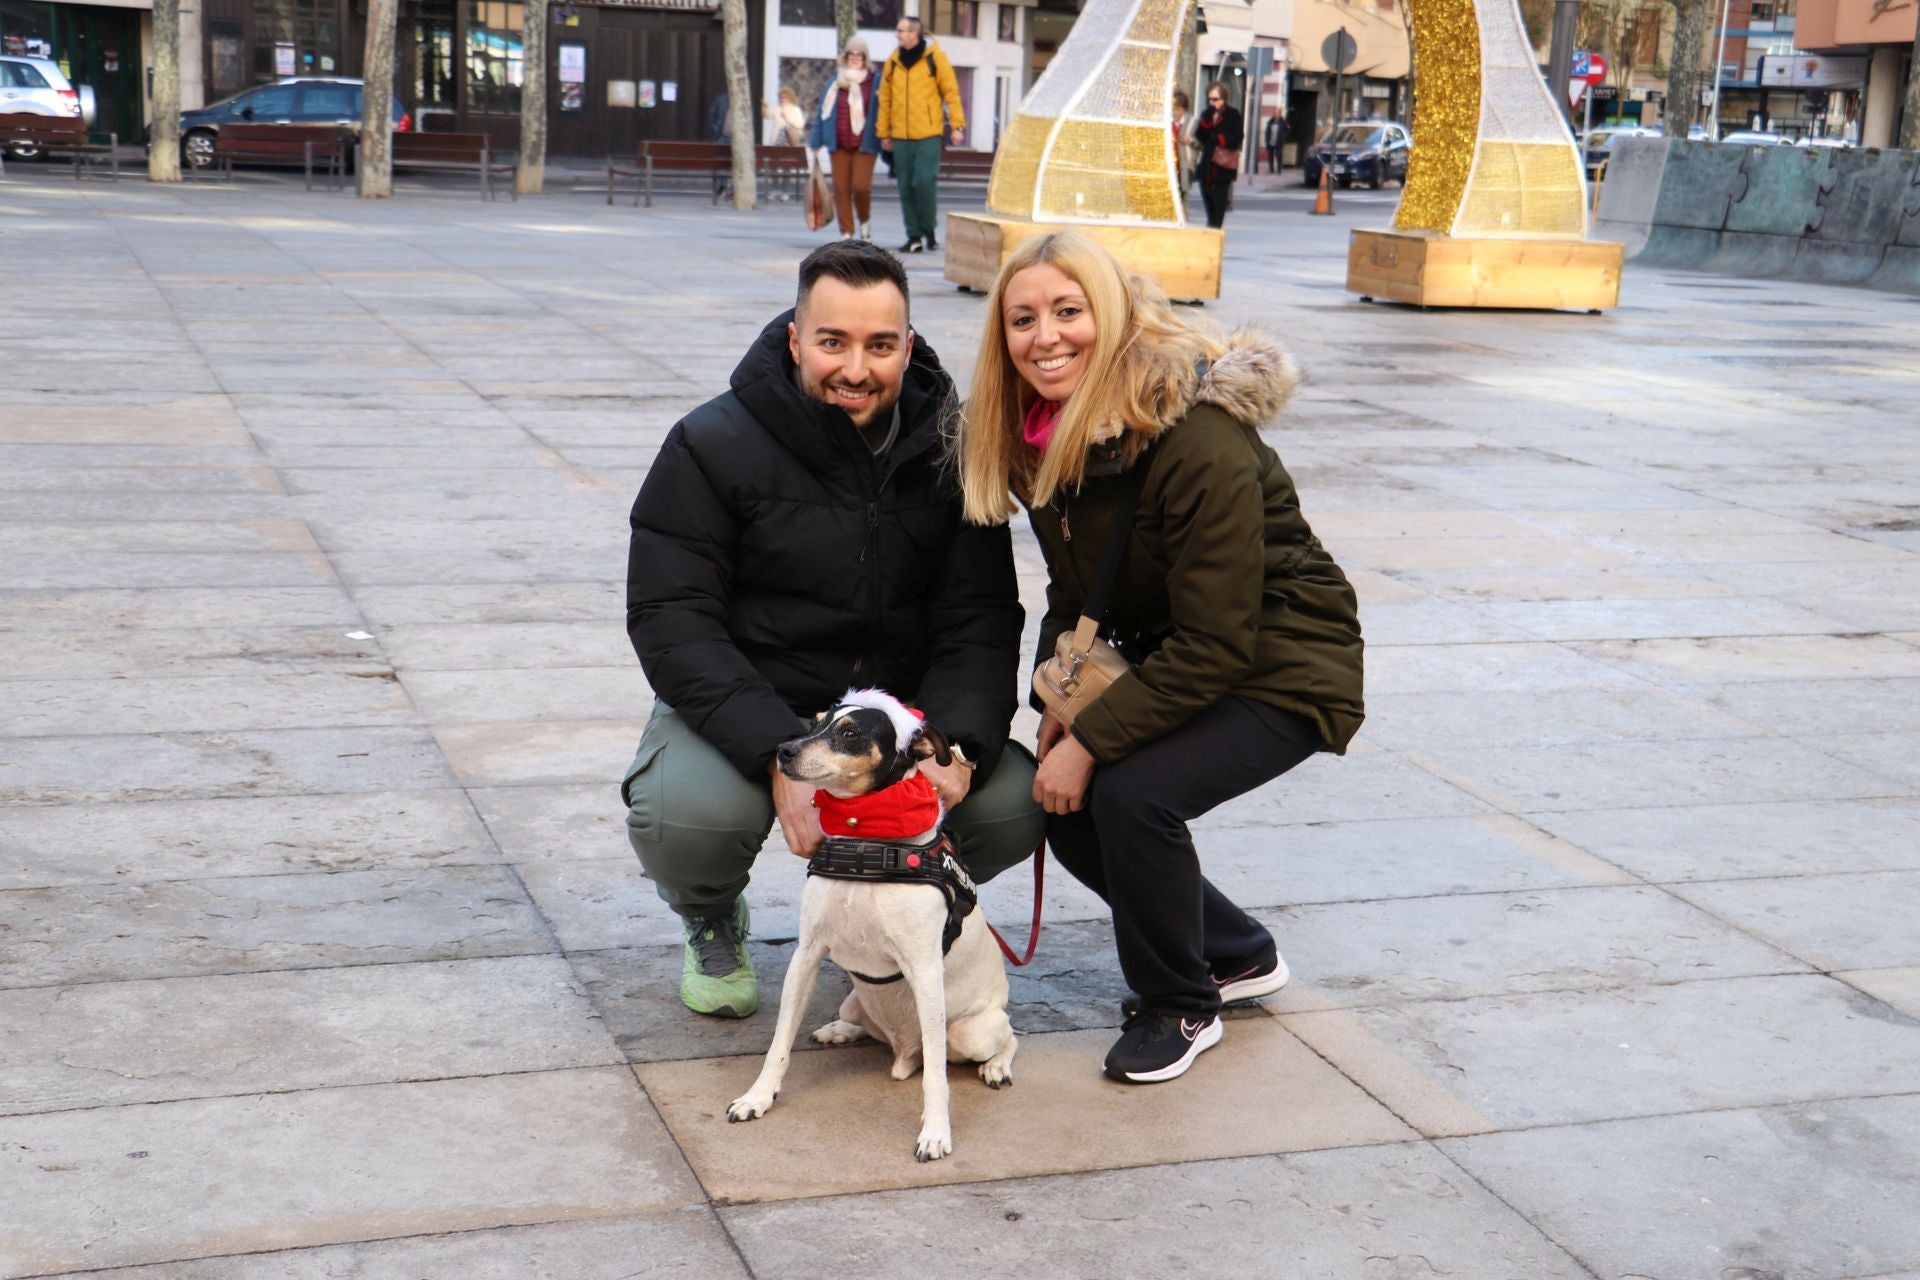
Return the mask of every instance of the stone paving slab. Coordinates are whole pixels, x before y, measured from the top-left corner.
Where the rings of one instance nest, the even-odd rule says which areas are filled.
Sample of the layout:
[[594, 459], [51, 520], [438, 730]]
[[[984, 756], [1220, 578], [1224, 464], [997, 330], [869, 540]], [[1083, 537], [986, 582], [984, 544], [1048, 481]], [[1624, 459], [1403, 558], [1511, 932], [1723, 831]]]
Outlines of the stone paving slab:
[[[1885, 1006], [1824, 977], [1783, 976], [1742, 978], [1590, 993], [1569, 992], [1284, 1015], [1280, 1020], [1335, 1065], [1361, 1081], [1397, 1114], [1417, 1114], [1420, 1098], [1402, 1107], [1397, 1090], [1371, 1080], [1367, 1062], [1351, 1060], [1349, 1028], [1356, 1024], [1374, 1041], [1503, 1130], [1722, 1108], [1913, 1092], [1920, 1087], [1920, 1021], [1889, 1018]], [[1712, 1071], [1700, 1070], [1701, 1055], [1712, 1055]], [[1538, 1086], [1549, 1075], [1555, 1083], [1549, 1091]]]
[[0, 726], [0, 736], [25, 737], [98, 734], [123, 735], [158, 732], [211, 732], [241, 730], [417, 724], [420, 715], [392, 672], [374, 671], [156, 679], [115, 677], [101, 679], [9, 680], [10, 719]]
[[1920, 1020], [1920, 967], [1850, 971], [1833, 975], [1856, 987], [1900, 1013]]
[[1271, 997], [1268, 1004], [1282, 1012], [1331, 1005], [1351, 1007], [1539, 992], [1631, 987], [1696, 979], [1808, 972], [1808, 965], [1787, 952], [1754, 939], [1663, 891], [1641, 886], [1452, 896], [1442, 906], [1422, 899], [1306, 906], [1255, 913], [1286, 945], [1286, 955], [1300, 982]]
[[1796, 1280], [1894, 1280], [1920, 1272], [1920, 1217], [1911, 1212], [1910, 1189], [1920, 1170], [1920, 1098], [1847, 1099], [1770, 1108], [1719, 1111], [1466, 1138], [1440, 1144], [1450, 1157], [1600, 1276], [1673, 1278], [1792, 1277]]
[[653, 698], [631, 665], [596, 667], [534, 665], [531, 669], [518, 665], [504, 669], [406, 670], [398, 678], [421, 718], [440, 724], [464, 724], [555, 719], [615, 719], [644, 722], [652, 714]]
[[1577, 845], [1648, 880], [1666, 882], [1833, 872], [1920, 869], [1920, 798], [1855, 801], [1752, 802], [1680, 807], [1638, 807], [1537, 814], [1533, 820]]
[[[270, 617], [280, 626], [296, 629], [331, 628], [342, 632], [361, 628], [361, 615], [353, 600], [336, 585], [320, 587], [206, 587], [159, 589], [113, 589], [9, 591], [0, 594], [10, 632], [9, 643], [18, 642], [20, 632], [35, 630], [91, 631], [109, 627], [136, 627], [146, 631], [167, 628], [202, 628], [227, 631]], [[69, 678], [74, 672], [62, 666], [60, 678]]]
[[702, 1205], [638, 1216], [471, 1231], [221, 1258], [202, 1258], [186, 1263], [66, 1273], [70, 1280], [328, 1280], [555, 1280], [661, 1280], [697, 1276], [710, 1280], [749, 1280], [750, 1274], [713, 1212]]
[[455, 790], [303, 796], [0, 807], [0, 890], [78, 884], [150, 883], [191, 879], [377, 868], [385, 870], [496, 862], [502, 857], [465, 795]]
[[1367, 739], [1391, 748], [1430, 752], [1469, 747], [1551, 747], [1578, 743], [1752, 737], [1764, 732], [1758, 727], [1702, 704], [1700, 699], [1644, 685], [1639, 688], [1578, 689], [1535, 693], [1505, 693], [1496, 691], [1407, 693], [1393, 698], [1367, 717]]
[[1688, 884], [1674, 887], [1673, 893], [1822, 970], [1884, 968], [1920, 965], [1920, 928], [1886, 929], [1876, 927], [1887, 920], [1920, 920], [1920, 871], [1891, 871], [1860, 874], [1819, 875]]
[[594, 1066], [622, 1061], [610, 1037], [559, 956], [532, 956], [437, 963], [382, 964], [291, 972], [99, 983], [68, 988], [0, 991], [0, 1116], [184, 1099]]
[[[614, 667], [636, 677], [633, 651], [623, 628], [610, 617], [590, 621], [492, 624], [468, 623], [457, 626], [393, 626], [382, 629], [381, 645], [398, 670], [495, 670], [522, 667], [534, 669], [557, 666]], [[632, 683], [644, 689], [644, 681], [633, 678]]]
[[1587, 1271], [1451, 1163], [1419, 1145], [1395, 1145], [1128, 1169], [1075, 1176], [1035, 1178], [1001, 1185], [943, 1187], [723, 1208], [719, 1214], [757, 1274], [800, 1280], [892, 1274], [909, 1258], [913, 1274], [933, 1280], [967, 1280], [982, 1276], [1044, 1275], [1069, 1280], [1103, 1280], [1117, 1274], [1168, 1276], [1468, 1276], [1489, 1280], [1587, 1280]]
[[164, 674], [170, 677], [256, 675], [266, 672], [302, 673], [318, 668], [389, 671], [373, 639], [356, 640], [334, 627], [255, 626], [217, 629], [185, 627], [154, 632], [146, 629], [116, 628], [78, 635], [35, 632], [10, 639], [0, 663], [0, 680], [114, 678]]
[[434, 726], [434, 734], [445, 761], [464, 786], [544, 785], [602, 780], [617, 785], [620, 770], [630, 761], [645, 724], [644, 716], [632, 719], [550, 720], [542, 722], [491, 722]]
[[552, 951], [551, 936], [509, 868], [453, 867], [435, 870], [389, 870], [18, 890], [0, 896], [0, 989], [147, 978], [454, 959]]
[[10, 1188], [8, 1221], [0, 1230], [0, 1277], [577, 1219], [608, 1218], [699, 1203], [701, 1193], [626, 1069], [604, 1067], [484, 1078], [315, 1090], [0, 1119], [0, 1167]]
[[[331, 585], [338, 581], [333, 568], [321, 557], [300, 553], [147, 553], [106, 558], [88, 553], [49, 551], [16, 554], [0, 563], [0, 591], [181, 588], [190, 587], [310, 587]], [[0, 458], [0, 467], [12, 468], [26, 461]]]
[[1580, 743], [1558, 746], [1502, 748], [1438, 748], [1408, 755], [1411, 759], [1503, 810], [1536, 814], [1567, 810], [1653, 805], [1719, 804], [1761, 797], [1780, 800], [1859, 798], [1905, 794], [1913, 790], [1804, 744], [1774, 737], [1681, 741]]
[[628, 860], [636, 858], [627, 840], [623, 808], [618, 797], [618, 782], [468, 789], [466, 795], [506, 860], [517, 863], [603, 859]]
[[259, 730], [207, 733], [0, 738], [0, 806], [97, 801], [387, 790], [452, 785], [447, 763], [422, 728], [366, 728]]
[[[378, 626], [395, 627], [409, 624], [500, 623], [605, 621], [625, 616], [624, 575], [619, 582], [574, 580], [486, 585], [425, 583], [400, 586], [369, 586], [357, 588], [353, 598], [369, 622]], [[638, 683], [645, 685], [636, 663], [631, 669]]]
[[[794, 1055], [776, 1106], [749, 1124], [728, 1124], [724, 1107], [750, 1085], [761, 1064], [758, 1056], [641, 1065], [635, 1071], [715, 1203], [786, 1199], [1183, 1161], [1403, 1141], [1413, 1133], [1267, 1017], [1235, 1019], [1222, 1043], [1201, 1058], [1188, 1075], [1199, 1088], [1154, 1093], [1104, 1079], [1099, 1065], [1114, 1036], [1110, 1030], [1023, 1036], [1014, 1064], [1015, 1088], [989, 1091], [968, 1066], [950, 1068], [954, 1154], [923, 1165], [912, 1158], [922, 1093], [918, 1079], [898, 1083], [887, 1076], [888, 1052], [872, 1044]], [[1277, 1086], [1287, 1105], [1247, 1109], [1237, 1099], [1270, 1095]]]

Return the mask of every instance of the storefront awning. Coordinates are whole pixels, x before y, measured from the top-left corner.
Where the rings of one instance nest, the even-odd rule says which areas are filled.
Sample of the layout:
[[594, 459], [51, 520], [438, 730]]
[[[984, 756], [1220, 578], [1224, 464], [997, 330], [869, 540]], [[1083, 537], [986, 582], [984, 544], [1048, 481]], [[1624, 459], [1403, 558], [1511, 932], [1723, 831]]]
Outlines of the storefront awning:
[[1344, 27], [1357, 45], [1358, 55], [1346, 74], [1393, 80], [1403, 79], [1411, 72], [1410, 38], [1396, 11], [1336, 3], [1329, 0], [1295, 0], [1293, 32], [1289, 42], [1293, 57], [1291, 70], [1310, 73], [1330, 71], [1320, 52], [1327, 36]]

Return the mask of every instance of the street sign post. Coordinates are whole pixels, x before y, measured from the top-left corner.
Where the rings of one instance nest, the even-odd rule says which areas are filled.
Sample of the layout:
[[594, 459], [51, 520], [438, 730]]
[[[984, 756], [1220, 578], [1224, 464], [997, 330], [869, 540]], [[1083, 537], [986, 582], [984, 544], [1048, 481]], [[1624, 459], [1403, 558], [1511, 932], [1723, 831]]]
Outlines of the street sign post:
[[1325, 64], [1336, 73], [1336, 84], [1333, 102], [1332, 123], [1337, 126], [1342, 117], [1344, 71], [1354, 62], [1358, 55], [1357, 43], [1344, 26], [1323, 39], [1320, 51]]

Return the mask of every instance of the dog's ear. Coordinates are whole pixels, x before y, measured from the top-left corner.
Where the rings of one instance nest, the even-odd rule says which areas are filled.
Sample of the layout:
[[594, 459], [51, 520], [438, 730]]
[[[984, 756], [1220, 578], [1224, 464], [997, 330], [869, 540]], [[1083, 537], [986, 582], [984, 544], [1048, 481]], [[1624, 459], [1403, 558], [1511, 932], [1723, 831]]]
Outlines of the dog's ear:
[[916, 760], [932, 759], [944, 766], [952, 764], [952, 755], [950, 745], [943, 735], [931, 723], [923, 722], [911, 745], [910, 754]]

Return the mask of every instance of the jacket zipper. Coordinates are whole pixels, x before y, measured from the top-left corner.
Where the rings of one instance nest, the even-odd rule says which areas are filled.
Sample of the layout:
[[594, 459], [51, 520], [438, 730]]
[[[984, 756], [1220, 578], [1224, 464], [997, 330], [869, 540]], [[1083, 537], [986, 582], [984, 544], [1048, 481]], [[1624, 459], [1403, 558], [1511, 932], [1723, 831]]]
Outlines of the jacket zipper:
[[[896, 462], [884, 472], [868, 503], [866, 539], [858, 563], [866, 564], [871, 553], [874, 563], [868, 574], [868, 588], [870, 599], [870, 639], [879, 637], [882, 620], [881, 593], [878, 586], [879, 562], [877, 533], [879, 524], [878, 503], [888, 484], [897, 472], [900, 464]], [[857, 657], [851, 673], [857, 679], [865, 668], [867, 655], [863, 653]]]

